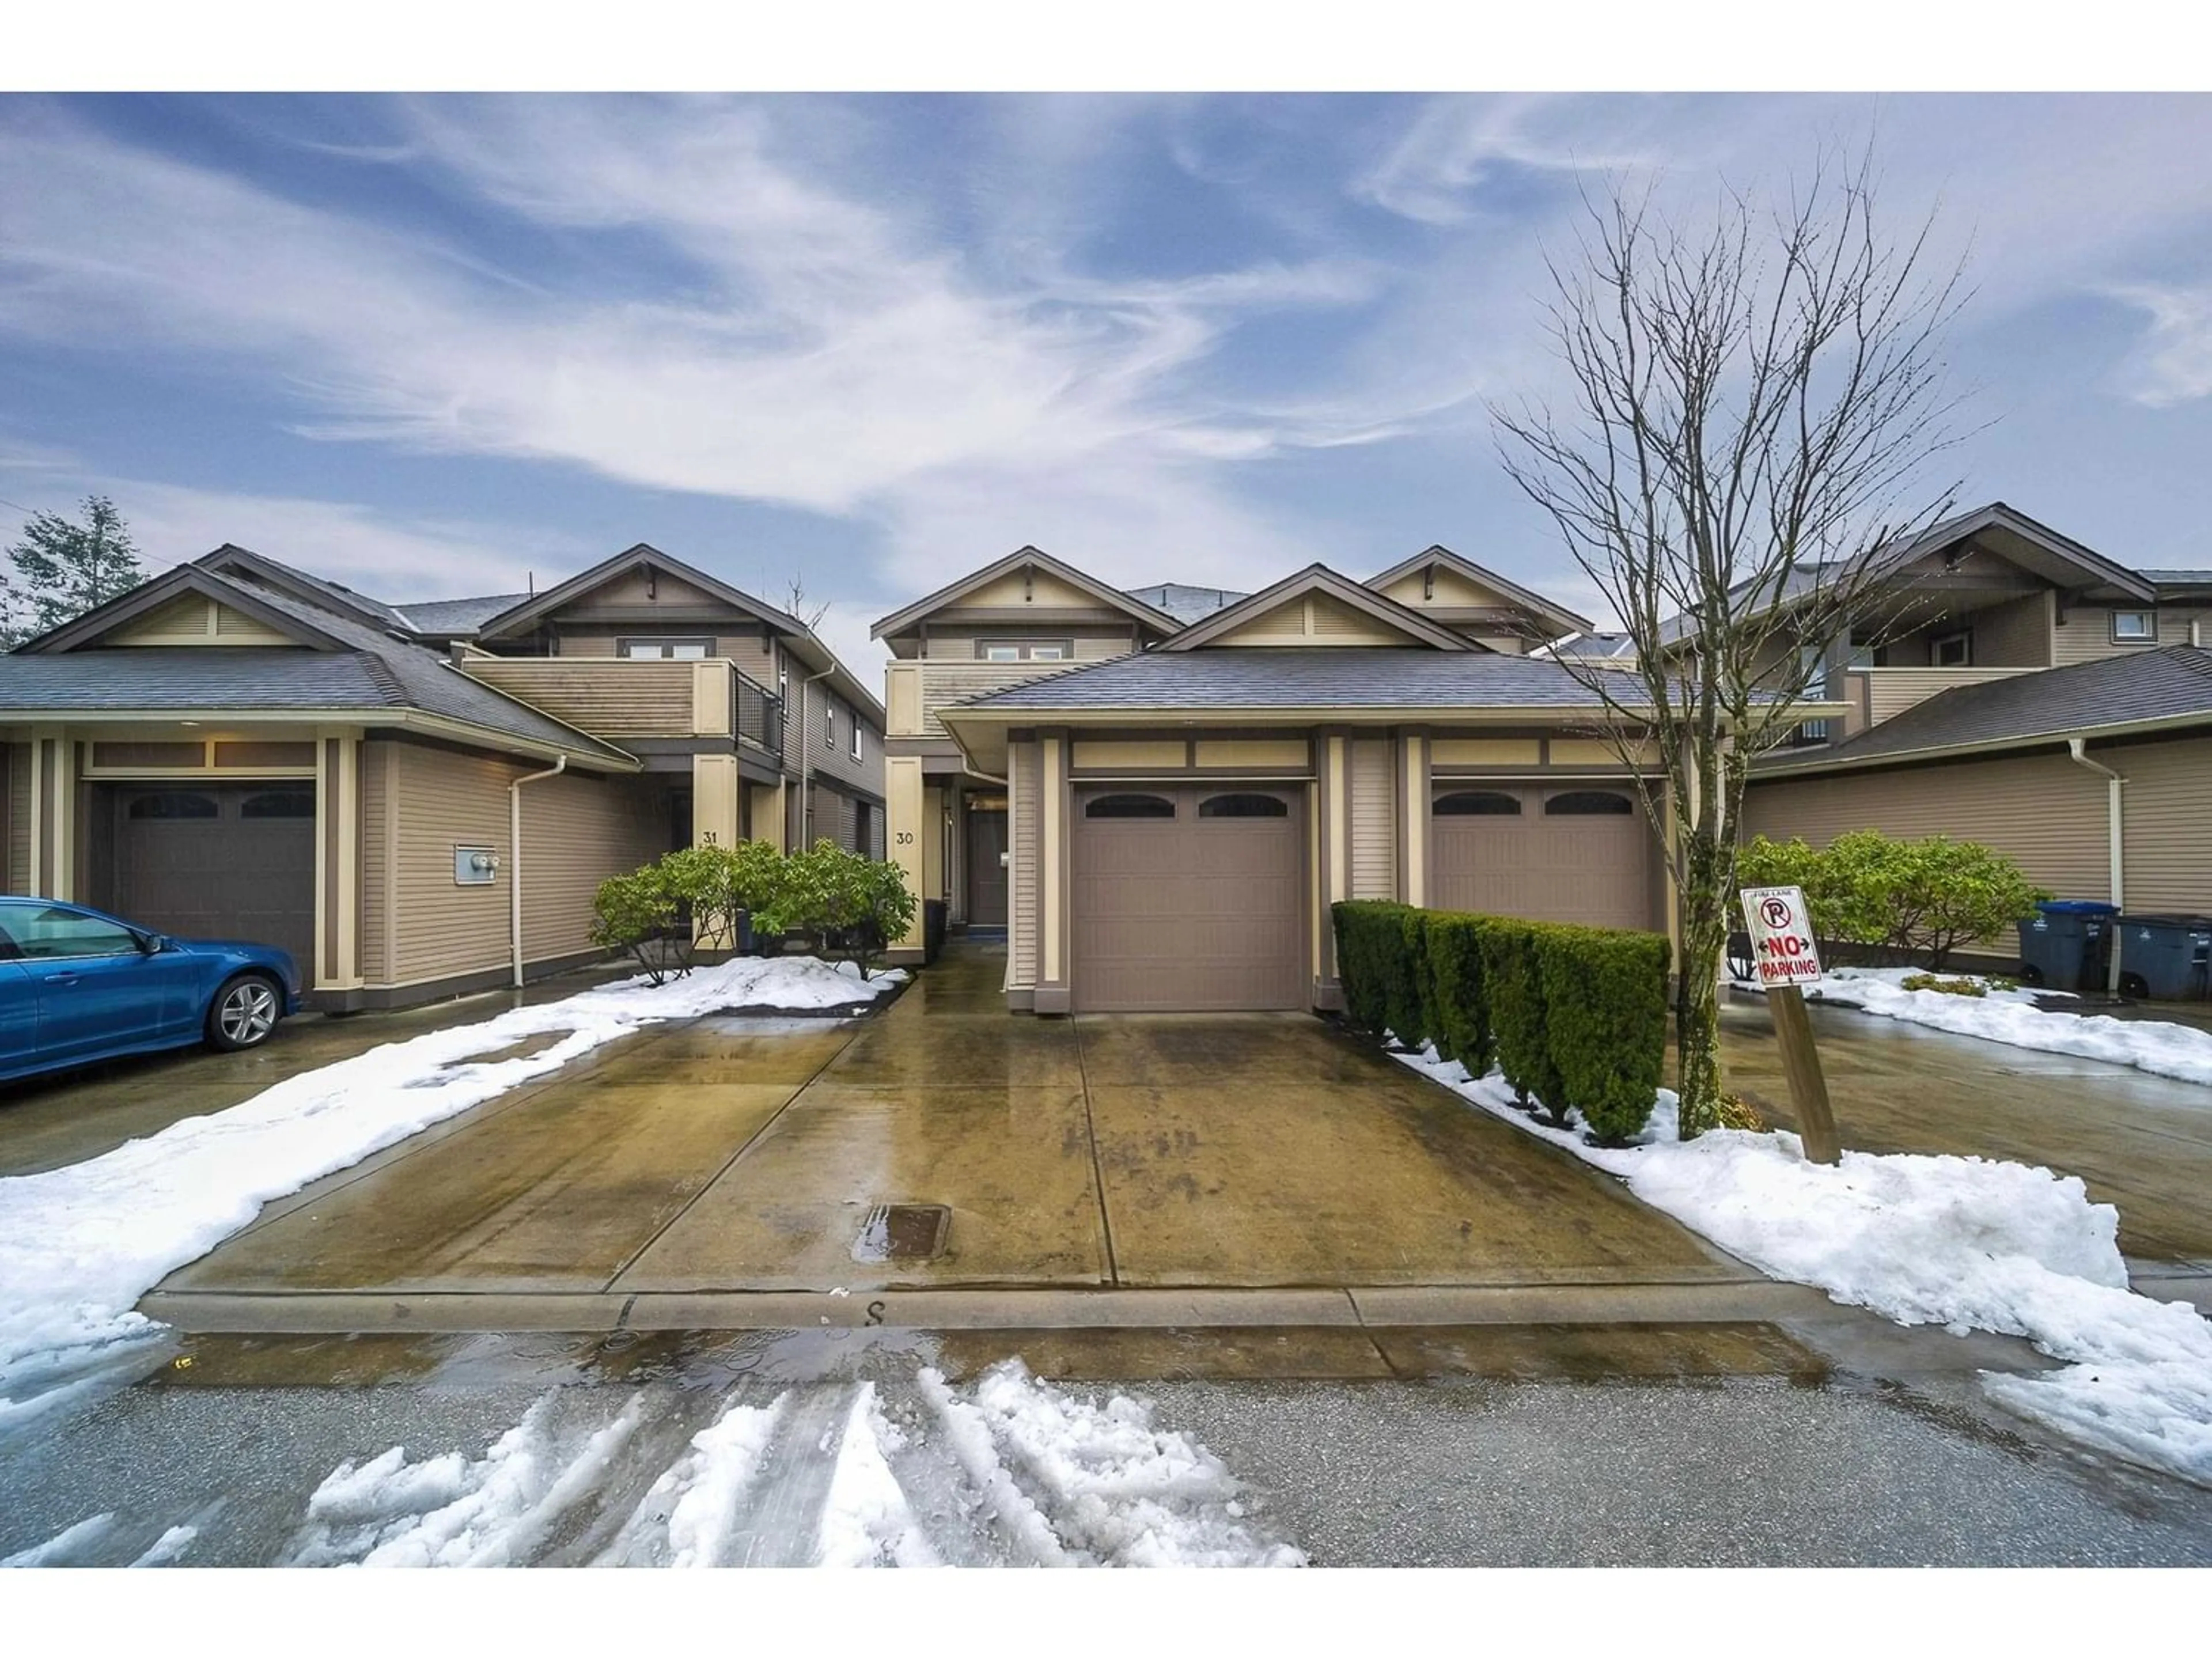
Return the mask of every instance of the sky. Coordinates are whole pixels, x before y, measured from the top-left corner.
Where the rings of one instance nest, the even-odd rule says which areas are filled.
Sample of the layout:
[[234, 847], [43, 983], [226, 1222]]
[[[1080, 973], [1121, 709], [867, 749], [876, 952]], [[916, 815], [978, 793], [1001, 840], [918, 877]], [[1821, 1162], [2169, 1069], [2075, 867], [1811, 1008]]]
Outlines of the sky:
[[1999, 498], [2125, 563], [2212, 566], [2212, 112], [2205, 94], [1306, 95], [221, 96], [0, 96], [0, 528], [98, 491], [113, 497], [155, 568], [232, 541], [394, 601], [511, 590], [557, 580], [642, 540], [780, 604], [796, 579], [846, 661], [873, 679], [872, 620], [1026, 544], [1126, 586], [1170, 580], [1252, 589], [1317, 559], [1361, 579], [1437, 542], [1583, 610], [1595, 592], [1498, 465], [1487, 404], [1562, 390], [1542, 330], [1543, 255], [1571, 248], [1586, 191], [1645, 187], [1686, 223], [1709, 211], [1719, 185], [1781, 188], [1826, 144], [1875, 144], [1884, 222], [1905, 234], [1932, 214], [1935, 256], [1964, 260], [1972, 292], [1946, 349], [1965, 440], [1939, 459], [1961, 506]]

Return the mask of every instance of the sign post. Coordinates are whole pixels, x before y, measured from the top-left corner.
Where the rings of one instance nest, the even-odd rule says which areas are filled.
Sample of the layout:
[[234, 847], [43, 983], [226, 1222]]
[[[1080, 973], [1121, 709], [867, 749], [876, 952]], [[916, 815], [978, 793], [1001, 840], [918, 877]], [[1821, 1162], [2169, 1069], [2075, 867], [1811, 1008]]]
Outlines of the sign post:
[[1820, 982], [1823, 975], [1802, 889], [1794, 887], [1746, 888], [1741, 895], [1757, 973], [1766, 994], [1806, 1155], [1809, 1161], [1833, 1164], [1840, 1161], [1841, 1148], [1802, 994], [1803, 985]]

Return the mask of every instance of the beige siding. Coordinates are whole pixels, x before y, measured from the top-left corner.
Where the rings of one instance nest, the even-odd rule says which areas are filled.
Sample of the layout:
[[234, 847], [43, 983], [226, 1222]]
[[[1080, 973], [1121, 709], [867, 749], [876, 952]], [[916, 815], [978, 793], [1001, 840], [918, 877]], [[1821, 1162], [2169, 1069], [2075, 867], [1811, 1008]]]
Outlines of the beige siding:
[[392, 982], [403, 984], [497, 968], [507, 960], [508, 897], [505, 878], [481, 886], [460, 885], [453, 879], [456, 845], [489, 847], [505, 866], [509, 854], [506, 785], [525, 768], [487, 756], [447, 750], [414, 744], [392, 744], [389, 748], [387, 777], [395, 822], [389, 874]]
[[6, 791], [5, 888], [9, 892], [26, 893], [30, 888], [29, 859], [31, 821], [31, 747], [27, 744], [9, 744], [6, 755]]
[[1845, 677], [1844, 701], [1860, 704], [1867, 714], [1866, 723], [1879, 724], [1941, 692], [1960, 686], [1984, 684], [2035, 671], [2013, 668], [1922, 668], [1900, 666], [1850, 671]]
[[1129, 653], [1133, 647], [1128, 630], [1080, 632], [1066, 628], [1024, 628], [1017, 624], [1002, 629], [979, 628], [957, 634], [940, 634], [933, 630], [927, 636], [926, 661], [935, 665], [980, 662], [979, 647], [985, 642], [1013, 641], [1066, 643], [1073, 650], [1068, 661], [1103, 661]]
[[[2055, 629], [2055, 662], [2059, 665], [2138, 652], [2148, 647], [2140, 644], [2120, 644], [2111, 638], [2111, 608], [2079, 606], [2069, 609], [2065, 623]], [[2161, 645], [2188, 644], [2191, 621], [2208, 617], [2208, 613], [2192, 607], [2160, 607], [2157, 621], [2158, 642]], [[2120, 609], [2139, 609], [2144, 607], [2124, 606]]]
[[1396, 850], [1391, 743], [1386, 738], [1354, 738], [1350, 745], [1352, 896], [1357, 899], [1389, 899], [1395, 897]]
[[1014, 570], [958, 598], [954, 603], [963, 608], [979, 609], [1001, 607], [1018, 612], [1025, 608], [1060, 610], [1097, 606], [1100, 602], [1091, 594], [1034, 567]]
[[2050, 595], [2038, 592], [1977, 612], [1966, 618], [1973, 629], [1973, 659], [1977, 667], [2014, 666], [2040, 668], [2052, 665], [2052, 635]]
[[471, 676], [575, 727], [617, 741], [626, 736], [686, 736], [693, 732], [695, 664], [686, 661], [622, 661], [566, 658], [500, 658], [479, 655], [465, 659], [465, 669]]
[[567, 775], [525, 786], [521, 793], [523, 927], [526, 961], [539, 961], [589, 951], [593, 896], [600, 880], [649, 862], [665, 850], [667, 827], [659, 798], [645, 779], [628, 776], [603, 778]]
[[2212, 914], [2212, 857], [2208, 857], [2208, 825], [2212, 825], [2212, 738], [2201, 738], [2164, 743], [2094, 749], [2093, 756], [2121, 773], [2129, 780], [2124, 787], [2124, 899], [2130, 911]]
[[634, 627], [603, 631], [562, 631], [556, 640], [556, 654], [562, 658], [614, 658], [621, 640], [649, 638], [714, 639], [713, 655], [731, 659], [751, 673], [764, 659], [762, 639], [757, 632], [734, 635], [713, 633], [707, 629], [642, 624]]
[[1068, 663], [986, 663], [966, 659], [932, 659], [921, 662], [892, 665], [893, 676], [913, 675], [920, 683], [921, 731], [899, 734], [942, 738], [947, 735], [938, 716], [942, 709], [956, 702], [1067, 670]]
[[1042, 758], [1038, 744], [1029, 742], [1010, 745], [1009, 767], [1011, 821], [1009, 827], [1010, 875], [1008, 890], [1009, 964], [1007, 982], [1010, 988], [1029, 988], [1037, 983], [1039, 864], [1042, 823]]
[[1212, 643], [1226, 647], [1316, 645], [1360, 646], [1399, 646], [1408, 642], [1406, 634], [1326, 593], [1310, 593], [1286, 601], [1229, 630]]
[[1399, 603], [1417, 609], [1433, 607], [1460, 608], [1518, 609], [1506, 596], [1466, 578], [1452, 568], [1440, 565], [1434, 568], [1432, 580], [1424, 570], [1413, 570], [1378, 592]]
[[[2032, 756], [1755, 785], [1747, 795], [1746, 830], [1780, 840], [1799, 836], [1817, 847], [1848, 830], [1869, 827], [1896, 836], [1946, 836], [1986, 843], [2017, 860], [2030, 880], [2066, 898], [2109, 898], [2109, 848], [2105, 781], [2060, 756]], [[2017, 949], [2010, 929], [1989, 945], [2001, 955]]]
[[104, 645], [141, 647], [205, 646], [292, 646], [300, 643], [293, 637], [202, 594], [190, 592], [108, 633], [102, 640]]
[[390, 983], [392, 972], [391, 956], [396, 894], [393, 872], [396, 847], [396, 798], [392, 784], [393, 744], [372, 741], [362, 744], [360, 764], [360, 792], [362, 822], [361, 879], [362, 900], [361, 931], [362, 973], [367, 983]]

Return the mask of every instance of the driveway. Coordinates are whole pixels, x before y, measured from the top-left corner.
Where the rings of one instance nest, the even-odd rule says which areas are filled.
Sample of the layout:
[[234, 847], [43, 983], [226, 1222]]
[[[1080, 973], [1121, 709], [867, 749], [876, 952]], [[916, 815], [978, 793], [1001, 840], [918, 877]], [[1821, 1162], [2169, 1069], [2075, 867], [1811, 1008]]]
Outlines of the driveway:
[[[2024, 1049], [1815, 1004], [1809, 1010], [1843, 1143], [1863, 1151], [1974, 1155], [2039, 1164], [2082, 1178], [2093, 1200], [2118, 1206], [2122, 1251], [2142, 1262], [2212, 1267], [2212, 1091], [2113, 1065]], [[1729, 1082], [1774, 1123], [1796, 1127], [1769, 1015], [1760, 1000], [1723, 1003], [1723, 1054]]]
[[[882, 1016], [853, 1024], [710, 1018], [655, 1028], [269, 1207], [254, 1226], [171, 1278], [148, 1305], [184, 1319], [180, 1299], [334, 1296], [548, 1297], [498, 1317], [581, 1329], [639, 1299], [694, 1325], [727, 1316], [684, 1298], [736, 1292], [852, 1293], [854, 1317], [872, 1291], [1287, 1291], [1364, 1286], [1386, 1303], [1441, 1286], [1590, 1291], [1613, 1287], [1771, 1286], [1602, 1175], [1460, 1102], [1322, 1023], [1304, 1016], [1010, 1018], [998, 994], [1003, 953], [972, 946], [951, 952]], [[917, 1253], [870, 1260], [871, 1213], [890, 1206], [942, 1206], [941, 1239], [921, 1215]]]

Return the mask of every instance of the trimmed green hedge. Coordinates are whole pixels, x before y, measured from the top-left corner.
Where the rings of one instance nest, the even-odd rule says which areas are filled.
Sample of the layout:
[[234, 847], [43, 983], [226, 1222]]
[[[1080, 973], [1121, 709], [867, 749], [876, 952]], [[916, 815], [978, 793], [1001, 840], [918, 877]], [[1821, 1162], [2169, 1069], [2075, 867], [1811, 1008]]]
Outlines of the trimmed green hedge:
[[1569, 1108], [1580, 1111], [1596, 1139], [1615, 1142], [1636, 1134], [1648, 1120], [1662, 1077], [1667, 1022], [1668, 940], [1662, 935], [1424, 910], [1373, 900], [1332, 907], [1348, 1022], [1372, 1037], [1392, 1034], [1410, 1048], [1428, 1041], [1479, 1077], [1494, 1062], [1525, 1103], [1534, 1098], [1562, 1121]]

